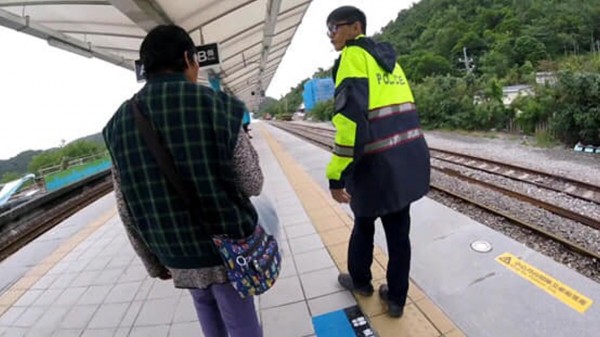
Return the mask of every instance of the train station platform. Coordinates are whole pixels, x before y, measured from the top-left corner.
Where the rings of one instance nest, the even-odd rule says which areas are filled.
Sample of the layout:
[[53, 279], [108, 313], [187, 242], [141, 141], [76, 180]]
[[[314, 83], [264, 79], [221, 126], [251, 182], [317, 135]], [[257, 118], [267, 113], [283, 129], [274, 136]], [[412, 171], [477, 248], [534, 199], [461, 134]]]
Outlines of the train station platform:
[[[412, 232], [413, 254], [409, 299], [402, 319], [387, 318], [385, 307], [376, 295], [369, 297], [354, 296], [337, 285], [337, 273], [346, 270], [346, 252], [352, 221], [348, 208], [337, 205], [328, 195], [324, 169], [330, 154], [280, 130], [261, 122], [252, 124], [253, 143], [259, 154], [265, 178], [264, 192], [275, 203], [283, 228], [279, 239], [283, 252], [282, 272], [275, 286], [267, 293], [257, 298], [257, 307], [266, 337], [395, 336], [596, 336], [600, 328], [600, 311], [595, 302], [600, 300], [600, 285], [496, 232], [427, 198], [415, 203], [411, 212], [413, 220]], [[22, 270], [0, 296], [0, 337], [27, 336], [202, 336], [190, 295], [184, 290], [174, 289], [171, 282], [150, 278], [128, 242], [115, 208], [113, 195], [109, 194], [76, 215], [78, 227], [71, 223], [65, 229], [60, 225], [11, 257], [11, 270]], [[386, 249], [382, 230], [379, 225], [376, 232], [376, 250], [373, 272], [376, 287], [385, 279]], [[469, 247], [472, 242], [484, 239], [494, 248], [488, 253], [475, 252]], [[49, 249], [46, 243], [43, 256], [31, 257], [36, 249], [51, 237], [64, 237]]]
[[[274, 287], [267, 293], [257, 298], [257, 306], [266, 337], [341, 336], [463, 336], [460, 332], [415, 284], [411, 283], [409, 300], [402, 319], [390, 319], [385, 314], [385, 307], [377, 296], [356, 298], [337, 284], [337, 273], [345, 269], [347, 246], [352, 220], [302, 168], [270, 133], [278, 131], [265, 125], [254, 125], [253, 142], [259, 154], [265, 179], [264, 193], [275, 203], [282, 226], [279, 240], [283, 253], [282, 272]], [[28, 267], [26, 272], [0, 295], [0, 336], [203, 336], [188, 291], [175, 289], [171, 282], [148, 278], [143, 266], [131, 248], [114, 206], [114, 197], [111, 193], [89, 207], [104, 209], [85, 210], [95, 218], [82, 218], [86, 223], [74, 234], [71, 225], [69, 235], [40, 261]], [[377, 247], [373, 269], [376, 287], [385, 279], [386, 254]], [[68, 230], [59, 227], [53, 231]], [[48, 241], [43, 235], [39, 240]]]

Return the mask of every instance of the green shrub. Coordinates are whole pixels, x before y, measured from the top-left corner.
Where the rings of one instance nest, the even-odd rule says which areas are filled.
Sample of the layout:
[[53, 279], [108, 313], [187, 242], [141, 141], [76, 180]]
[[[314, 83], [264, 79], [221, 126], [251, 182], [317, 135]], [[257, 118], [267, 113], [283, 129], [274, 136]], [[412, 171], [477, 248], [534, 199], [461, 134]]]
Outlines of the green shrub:
[[287, 113], [283, 113], [279, 115], [278, 114], [278, 119], [282, 121], [291, 121], [294, 114], [290, 113], [285, 112]]
[[413, 89], [415, 100], [420, 116], [422, 124], [427, 128], [450, 128], [448, 129], [462, 128], [471, 129], [469, 120], [472, 116], [474, 110], [473, 95], [465, 79], [451, 76], [438, 76], [436, 77], [428, 77], [422, 83], [413, 85]]
[[329, 121], [333, 117], [334, 111], [334, 100], [332, 99], [330, 100], [318, 102], [310, 113], [314, 120], [323, 121]]
[[579, 141], [588, 144], [600, 144], [600, 74], [594, 73], [579, 73], [565, 72], [560, 74], [558, 83], [554, 89], [552, 97], [554, 100], [552, 107], [552, 113], [551, 126], [558, 139], [569, 145], [572, 145]]
[[544, 121], [545, 115], [542, 104], [535, 97], [527, 96], [518, 97], [512, 105], [517, 111], [515, 121], [517, 124], [525, 134], [533, 134], [537, 125], [541, 122]]

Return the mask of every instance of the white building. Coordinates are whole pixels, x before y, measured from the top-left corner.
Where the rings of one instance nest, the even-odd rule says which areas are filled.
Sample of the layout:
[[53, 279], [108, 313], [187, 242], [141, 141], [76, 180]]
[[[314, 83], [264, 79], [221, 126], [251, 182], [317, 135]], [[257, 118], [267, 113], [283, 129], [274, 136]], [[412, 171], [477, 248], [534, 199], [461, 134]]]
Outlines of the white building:
[[553, 72], [537, 72], [536, 75], [536, 83], [541, 85], [545, 85], [546, 84], [551, 85], [555, 84], [558, 80], [556, 74]]
[[514, 85], [512, 86], [508, 86], [503, 88], [503, 96], [502, 101], [505, 106], [510, 106], [515, 99], [522, 96], [534, 96], [534, 90], [532, 86], [528, 85]]
[[[533, 86], [520, 84], [521, 85], [515, 85], [503, 87], [502, 92], [502, 100], [503, 104], [507, 107], [513, 103], [515, 99], [521, 96], [531, 96], [535, 95]], [[484, 96], [480, 95], [475, 95], [473, 98], [473, 103], [476, 105], [483, 103], [485, 100]]]

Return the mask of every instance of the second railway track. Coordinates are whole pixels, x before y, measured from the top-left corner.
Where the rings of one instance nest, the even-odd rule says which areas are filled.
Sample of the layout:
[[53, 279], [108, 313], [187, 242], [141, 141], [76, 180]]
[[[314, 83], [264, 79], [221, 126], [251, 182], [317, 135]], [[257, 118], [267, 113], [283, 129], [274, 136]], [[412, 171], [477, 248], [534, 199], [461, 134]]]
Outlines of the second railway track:
[[[525, 183], [530, 184], [594, 203], [600, 204], [600, 187], [580, 181], [563, 177], [540, 171], [509, 164], [440, 149], [430, 148], [432, 158], [482, 171]], [[517, 192], [494, 184], [467, 176], [455, 170], [439, 167], [432, 165], [433, 169], [438, 170], [442, 173], [472, 184], [478, 185], [495, 191], [546, 210], [565, 218], [585, 225], [600, 231], [600, 224], [599, 219], [578, 213], [522, 193]], [[600, 253], [563, 237], [543, 228], [528, 220], [493, 206], [482, 203], [443, 187], [435, 183], [431, 183], [432, 189], [445, 193], [489, 212], [507, 219], [520, 226], [561, 244], [573, 251], [591, 258], [600, 260]], [[323, 148], [332, 151], [334, 130], [326, 128], [293, 123], [271, 123], [275, 126], [311, 142]]]
[[38, 237], [51, 229], [75, 213], [111, 191], [113, 187], [112, 180], [108, 171], [100, 173], [60, 190], [31, 201], [0, 215], [0, 262], [8, 257]]
[[543, 188], [566, 194], [584, 200], [600, 204], [600, 186], [569, 178], [550, 173], [492, 160], [446, 150], [430, 148], [431, 154], [433, 158], [443, 161], [479, 170], [493, 174], [524, 182]]

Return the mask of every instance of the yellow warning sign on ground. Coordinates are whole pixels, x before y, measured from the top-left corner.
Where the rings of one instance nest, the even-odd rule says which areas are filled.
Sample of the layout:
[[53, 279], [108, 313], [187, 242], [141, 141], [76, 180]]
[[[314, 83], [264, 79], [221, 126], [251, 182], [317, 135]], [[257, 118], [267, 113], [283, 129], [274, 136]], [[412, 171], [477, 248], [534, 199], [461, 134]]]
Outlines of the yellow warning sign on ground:
[[580, 293], [525, 262], [510, 253], [504, 253], [496, 258], [496, 261], [529, 281], [572, 308], [581, 313], [583, 313], [592, 305], [593, 301]]

